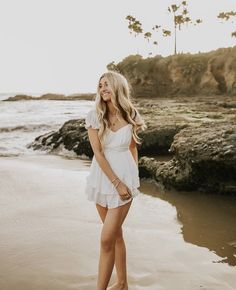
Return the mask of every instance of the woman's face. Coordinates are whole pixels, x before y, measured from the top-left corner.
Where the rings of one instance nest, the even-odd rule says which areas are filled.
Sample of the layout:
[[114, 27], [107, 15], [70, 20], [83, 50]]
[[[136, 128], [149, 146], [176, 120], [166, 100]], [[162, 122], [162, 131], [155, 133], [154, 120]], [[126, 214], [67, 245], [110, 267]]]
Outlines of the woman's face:
[[99, 91], [100, 95], [105, 102], [111, 100], [112, 92], [106, 77], [104, 77], [106, 76], [102, 77], [99, 83]]

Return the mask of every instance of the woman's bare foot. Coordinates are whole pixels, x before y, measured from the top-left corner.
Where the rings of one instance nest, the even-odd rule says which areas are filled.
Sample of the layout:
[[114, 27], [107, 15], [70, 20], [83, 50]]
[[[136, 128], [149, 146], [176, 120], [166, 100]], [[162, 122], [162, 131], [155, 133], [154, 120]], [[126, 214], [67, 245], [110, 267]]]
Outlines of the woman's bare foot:
[[106, 289], [108, 290], [128, 290], [128, 286], [127, 283], [121, 283], [117, 282], [111, 286]]

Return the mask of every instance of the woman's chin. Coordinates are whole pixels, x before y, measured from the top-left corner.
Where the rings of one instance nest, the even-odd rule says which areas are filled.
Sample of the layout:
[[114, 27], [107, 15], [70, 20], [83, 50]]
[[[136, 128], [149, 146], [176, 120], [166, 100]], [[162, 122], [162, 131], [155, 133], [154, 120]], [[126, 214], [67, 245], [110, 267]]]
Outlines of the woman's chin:
[[111, 99], [109, 98], [103, 98], [103, 101], [106, 102], [111, 101]]

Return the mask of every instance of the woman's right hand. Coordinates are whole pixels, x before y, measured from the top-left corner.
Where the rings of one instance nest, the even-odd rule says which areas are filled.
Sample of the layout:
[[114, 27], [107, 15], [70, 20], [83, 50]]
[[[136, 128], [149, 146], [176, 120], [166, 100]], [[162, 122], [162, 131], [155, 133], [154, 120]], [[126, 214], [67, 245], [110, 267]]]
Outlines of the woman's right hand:
[[116, 188], [116, 190], [117, 190], [119, 194], [121, 199], [124, 200], [131, 199], [129, 198], [133, 196], [132, 195], [128, 187], [121, 181], [120, 182]]

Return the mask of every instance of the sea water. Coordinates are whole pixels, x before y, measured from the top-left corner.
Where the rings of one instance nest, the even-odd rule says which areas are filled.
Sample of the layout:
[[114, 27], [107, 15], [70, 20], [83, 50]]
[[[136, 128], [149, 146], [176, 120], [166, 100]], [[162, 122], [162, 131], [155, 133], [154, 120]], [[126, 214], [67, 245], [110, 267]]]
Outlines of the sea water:
[[[34, 150], [27, 148], [27, 145], [33, 141], [38, 136], [53, 131], [57, 131], [67, 120], [84, 118], [89, 110], [94, 105], [94, 101], [83, 100], [69, 101], [38, 100], [18, 101], [2, 101], [9, 97], [6, 95], [0, 95], [0, 157], [17, 156], [24, 154], [32, 154]], [[37, 154], [35, 150], [33, 154]]]

